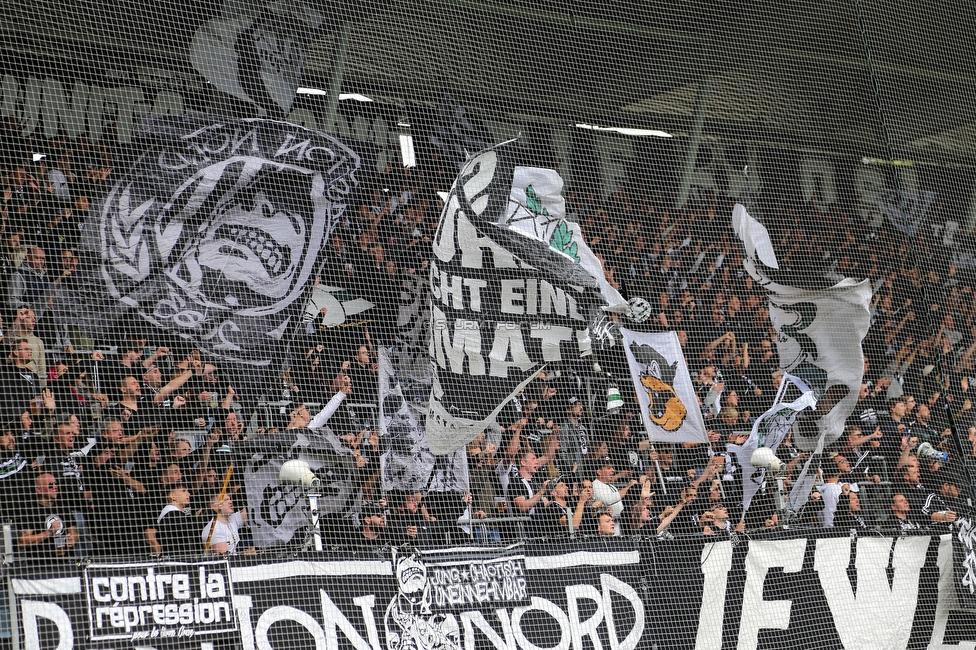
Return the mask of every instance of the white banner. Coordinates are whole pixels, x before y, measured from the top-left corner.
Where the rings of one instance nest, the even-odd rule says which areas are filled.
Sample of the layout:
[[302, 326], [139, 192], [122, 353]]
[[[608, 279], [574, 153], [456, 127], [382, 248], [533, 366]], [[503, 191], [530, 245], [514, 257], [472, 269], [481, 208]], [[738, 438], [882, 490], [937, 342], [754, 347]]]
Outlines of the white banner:
[[829, 287], [820, 289], [804, 289], [774, 282], [767, 273], [778, 266], [765, 228], [749, 215], [743, 206], [736, 204], [733, 216], [733, 224], [747, 251], [752, 253], [744, 261], [744, 268], [768, 291], [770, 319], [777, 333], [777, 345], [781, 368], [815, 391], [820, 399], [834, 386], [841, 387], [827, 405], [821, 404], [817, 411], [827, 411], [817, 419], [817, 436], [795, 436], [794, 441], [798, 448], [811, 452], [821, 444], [827, 446], [841, 437], [845, 421], [855, 407], [863, 373], [863, 357], [861, 342], [867, 333], [870, 321], [868, 306], [871, 298], [870, 281], [846, 278]]
[[622, 313], [630, 310], [627, 302], [607, 281], [602, 263], [584, 241], [579, 225], [566, 219], [565, 201], [562, 195], [563, 180], [555, 170], [540, 168], [515, 166], [512, 187], [508, 210], [503, 224], [523, 234], [547, 243], [556, 250], [568, 256], [595, 279], [602, 295], [608, 304], [608, 310]]
[[650, 440], [674, 443], [695, 442], [708, 443], [704, 422], [687, 365], [684, 359], [676, 332], [650, 333], [636, 332], [621, 328], [626, 354], [635, 388], [641, 407], [641, 414]]

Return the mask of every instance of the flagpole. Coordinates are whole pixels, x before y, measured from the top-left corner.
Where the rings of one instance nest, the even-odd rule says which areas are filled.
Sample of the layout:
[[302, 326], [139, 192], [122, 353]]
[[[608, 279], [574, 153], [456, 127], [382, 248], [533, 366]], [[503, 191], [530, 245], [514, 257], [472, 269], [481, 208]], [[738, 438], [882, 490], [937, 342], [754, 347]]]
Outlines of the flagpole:
[[[229, 483], [233, 470], [233, 465], [231, 462], [226, 471], [222, 488], [219, 497], [218, 503], [222, 503], [225, 498]], [[208, 537], [205, 544], [205, 553], [209, 551], [211, 546], [211, 542], [215, 531], [218, 514], [214, 515], [212, 520]]]
[[[654, 462], [661, 487], [664, 494], [667, 494], [667, 490], [665, 482], [663, 477], [663, 473], [660, 467], [659, 461], [655, 457], [653, 462]], [[656, 448], [655, 451], [655, 456], [656, 456]]]

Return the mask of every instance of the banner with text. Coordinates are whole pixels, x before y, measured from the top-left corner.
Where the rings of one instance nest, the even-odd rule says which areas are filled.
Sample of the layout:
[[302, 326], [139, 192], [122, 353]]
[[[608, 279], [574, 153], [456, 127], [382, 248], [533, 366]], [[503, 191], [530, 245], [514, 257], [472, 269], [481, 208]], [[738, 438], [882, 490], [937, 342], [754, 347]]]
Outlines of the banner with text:
[[503, 549], [382, 550], [351, 555], [290, 556], [279, 560], [233, 559], [230, 564], [211, 562], [48, 567], [46, 572], [8, 571], [8, 587], [14, 593], [21, 647], [237, 649], [350, 648], [357, 650], [417, 650], [579, 648], [722, 650], [729, 647], [778, 649], [955, 647], [976, 637], [976, 618], [961, 609], [954, 586], [962, 558], [953, 556], [951, 536], [802, 536], [784, 530], [761, 539], [697, 538], [661, 542], [637, 539], [585, 540], [545, 546]]
[[513, 144], [507, 143], [478, 153], [466, 162], [448, 195], [433, 243], [429, 290], [432, 304], [430, 357], [435, 370], [427, 423], [431, 451], [438, 456], [457, 450], [486, 428], [508, 401], [548, 363], [576, 359], [589, 352], [588, 312], [605, 304], [593, 278], [575, 261], [545, 241], [529, 237], [514, 229], [500, 226], [507, 214], [513, 179]]

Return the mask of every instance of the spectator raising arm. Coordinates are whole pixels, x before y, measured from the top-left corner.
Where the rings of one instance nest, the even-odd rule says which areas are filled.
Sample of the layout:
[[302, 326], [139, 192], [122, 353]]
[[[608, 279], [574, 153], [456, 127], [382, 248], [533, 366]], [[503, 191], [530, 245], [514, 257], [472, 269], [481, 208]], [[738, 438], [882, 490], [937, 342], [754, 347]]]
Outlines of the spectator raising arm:
[[327, 404], [308, 424], [308, 429], [315, 429], [324, 426], [339, 408], [342, 402], [352, 391], [350, 378], [344, 374], [340, 380], [340, 389], [330, 400]]

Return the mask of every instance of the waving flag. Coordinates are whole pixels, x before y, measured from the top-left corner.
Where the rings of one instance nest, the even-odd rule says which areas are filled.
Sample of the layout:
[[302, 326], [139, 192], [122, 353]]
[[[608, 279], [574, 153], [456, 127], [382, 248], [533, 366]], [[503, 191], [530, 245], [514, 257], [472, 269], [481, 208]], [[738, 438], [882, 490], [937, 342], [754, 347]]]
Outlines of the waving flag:
[[693, 385], [676, 332], [652, 333], [636, 332], [621, 328], [625, 349], [638, 399], [641, 405], [641, 414], [649, 440], [672, 443], [695, 442], [708, 443], [703, 417], [697, 401]]
[[747, 252], [744, 262], [745, 269], [768, 293], [770, 319], [777, 333], [777, 346], [781, 367], [820, 400], [829, 395], [827, 402], [818, 402], [815, 435], [797, 435], [794, 440], [797, 447], [809, 451], [829, 445], [841, 436], [845, 422], [855, 406], [863, 374], [863, 357], [861, 342], [867, 333], [870, 319], [868, 307], [871, 296], [870, 281], [846, 278], [823, 288], [802, 288], [775, 281], [787, 275], [779, 272], [777, 260], [767, 230], [747, 212], [744, 206], [736, 204], [733, 215], [733, 225]]
[[430, 266], [431, 328], [430, 358], [435, 369], [426, 425], [430, 448], [435, 455], [446, 455], [464, 446], [488, 426], [506, 404], [549, 363], [579, 358], [591, 352], [588, 328], [591, 313], [606, 306], [594, 278], [581, 265], [548, 242], [504, 225], [512, 190], [514, 145], [507, 143], [480, 152], [465, 163], [447, 198], [432, 246], [434, 257]]
[[539, 168], [517, 166], [514, 171], [510, 202], [503, 224], [528, 236], [547, 243], [554, 249], [562, 253], [586, 270], [595, 280], [611, 311], [620, 312], [630, 311], [627, 303], [615, 288], [606, 280], [603, 265], [584, 240], [579, 225], [566, 219], [565, 201], [562, 195], [563, 180], [555, 170]]

